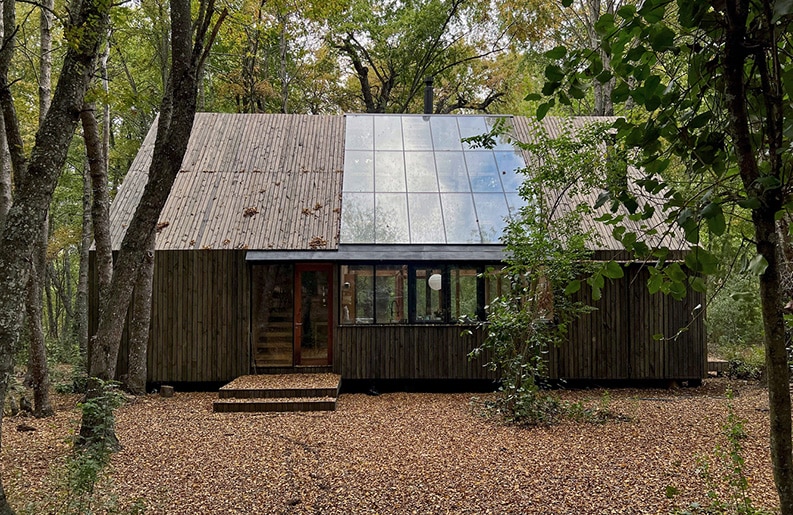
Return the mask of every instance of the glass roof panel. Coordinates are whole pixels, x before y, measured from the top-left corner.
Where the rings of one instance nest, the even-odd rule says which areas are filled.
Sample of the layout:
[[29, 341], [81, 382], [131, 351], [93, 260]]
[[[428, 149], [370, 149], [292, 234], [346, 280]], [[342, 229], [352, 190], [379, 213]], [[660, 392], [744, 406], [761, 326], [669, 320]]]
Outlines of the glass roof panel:
[[374, 226], [374, 193], [344, 193], [343, 198], [342, 221], [341, 226], [340, 241], [347, 243], [370, 243], [374, 242], [375, 235]]
[[348, 192], [369, 192], [374, 191], [374, 185], [373, 164], [374, 166], [373, 152], [369, 151], [347, 151], [345, 154], [344, 185], [344, 190]]
[[526, 167], [522, 154], [518, 151], [497, 151], [494, 152], [501, 177], [502, 184], [505, 192], [513, 192], [518, 190], [523, 181], [523, 176], [518, 171]]
[[376, 151], [375, 154], [374, 166], [376, 171], [374, 183], [376, 192], [402, 192], [406, 191], [405, 181], [404, 152], [384, 151]]
[[461, 138], [458, 130], [456, 117], [432, 117], [430, 122], [432, 135], [432, 139], [435, 151], [442, 150], [462, 150]]
[[524, 177], [516, 171], [525, 167], [522, 153], [513, 146], [507, 136], [495, 138], [495, 149], [475, 148], [461, 142], [462, 138], [488, 133], [497, 124], [508, 133], [511, 129], [510, 117], [425, 115], [379, 115], [361, 114], [346, 116], [346, 139], [343, 187], [341, 243], [399, 243], [432, 244], [498, 243], [507, 217], [515, 214], [526, 203], [517, 193]]
[[414, 244], [421, 243], [445, 243], [445, 231], [441, 209], [440, 198], [437, 193], [408, 193], [408, 207], [410, 214], [410, 242]]
[[486, 117], [485, 121], [487, 125], [487, 131], [488, 133], [498, 126], [500, 135], [495, 137], [495, 145], [492, 150], [507, 150], [514, 151], [515, 148], [509, 135], [513, 133], [511, 117]]
[[446, 234], [446, 242], [450, 244], [461, 243], [481, 243], [481, 239], [474, 209], [473, 199], [470, 193], [466, 194], [460, 193], [442, 193], [441, 198]]
[[430, 116], [403, 116], [402, 121], [403, 137], [405, 150], [409, 151], [416, 150], [432, 150], [432, 140], [430, 128]]
[[[489, 129], [486, 124], [484, 117], [459, 117], [458, 120], [461, 138], [468, 138], [485, 134], [489, 132]], [[463, 145], [466, 150], [474, 148], [471, 144], [464, 142]]]
[[408, 192], [438, 192], [438, 180], [435, 168], [434, 154], [431, 152], [405, 152], [405, 166]]
[[463, 152], [436, 152], [435, 157], [440, 191], [455, 192], [470, 192], [470, 185], [466, 171], [466, 164], [464, 158]]
[[373, 134], [374, 118], [370, 116], [346, 116], [346, 125], [345, 148], [348, 150], [374, 150], [374, 145]]
[[375, 193], [375, 243], [410, 243], [409, 236], [407, 202], [406, 194], [402, 193]]
[[472, 188], [474, 192], [503, 192], [497, 168], [497, 164], [492, 152], [466, 152], [466, 159]]
[[375, 131], [374, 144], [376, 150], [403, 150], [402, 138], [401, 117], [397, 116], [378, 116], [374, 118], [374, 127]]
[[509, 212], [507, 202], [503, 193], [474, 193], [475, 205], [483, 243], [498, 243], [506, 224], [506, 220], [509, 216]]

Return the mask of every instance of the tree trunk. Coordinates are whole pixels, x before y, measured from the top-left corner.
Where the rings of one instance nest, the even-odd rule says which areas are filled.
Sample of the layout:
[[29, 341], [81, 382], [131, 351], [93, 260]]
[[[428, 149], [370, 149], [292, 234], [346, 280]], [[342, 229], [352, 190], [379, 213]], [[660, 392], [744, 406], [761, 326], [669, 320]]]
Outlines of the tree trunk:
[[39, 234], [39, 240], [33, 248], [31, 263], [31, 271], [28, 282], [26, 305], [26, 320], [28, 324], [30, 338], [28, 370], [30, 385], [34, 393], [34, 416], [39, 417], [48, 417], [54, 414], [50, 401], [49, 392], [50, 384], [45, 341], [42, 320], [42, 307], [43, 303], [42, 294], [46, 273], [46, 257], [47, 223], [46, 218]]
[[106, 161], [103, 150], [103, 144], [95, 114], [96, 106], [92, 103], [85, 106], [81, 113], [81, 118], [92, 187], [93, 203], [91, 209], [91, 214], [95, 244], [95, 261], [98, 285], [100, 307], [105, 305], [107, 291], [113, 275], [113, 265], [109, 214], [110, 202]]
[[[749, 56], [747, 40], [748, 3], [743, 0], [727, 1], [725, 10], [727, 22], [724, 49], [724, 87], [733, 146], [744, 189], [748, 193], [757, 194], [761, 207], [752, 211], [752, 219], [755, 230], [755, 242], [758, 253], [764, 257], [769, 265], [760, 276], [760, 288], [764, 331], [769, 398], [770, 442], [773, 473], [782, 515], [793, 515], [793, 429], [791, 425], [791, 406], [789, 372], [785, 344], [778, 256], [779, 254], [775, 218], [783, 205], [780, 188], [758, 189], [755, 184], [761, 175], [750, 129], [750, 117], [746, 101], [745, 69]], [[777, 154], [780, 120], [772, 120], [767, 126], [767, 134], [770, 176], [780, 178], [782, 170]], [[766, 63], [755, 61], [755, 65], [763, 68]], [[772, 52], [778, 51], [778, 45], [770, 45]], [[773, 117], [772, 109], [767, 107], [767, 116]], [[776, 114], [782, 118], [782, 110]]]
[[147, 366], [147, 350], [149, 338], [152, 301], [152, 291], [155, 257], [155, 233], [152, 234], [147, 242], [147, 251], [144, 262], [141, 267], [135, 289], [131, 308], [132, 314], [129, 332], [128, 370], [126, 387], [132, 393], [136, 395], [146, 394]]
[[89, 333], [88, 320], [89, 271], [90, 247], [92, 243], [91, 196], [91, 179], [87, 162], [83, 174], [82, 221], [78, 282], [75, 305], [74, 328], [74, 334], [77, 339], [81, 360], [87, 359], [87, 352]]
[[3, 118], [0, 114], [0, 233], [2, 232], [8, 212], [10, 208], [12, 200], [12, 182], [10, 160], [7, 149], [4, 122]]
[[[97, 0], [82, 0], [78, 9], [71, 13], [66, 33], [81, 35], [69, 42], [51, 105], [43, 124], [40, 126], [24, 177], [18, 177], [17, 169], [14, 170], [17, 188], [0, 241], [0, 406], [4, 403], [9, 379], [13, 370], [13, 357], [21, 329], [22, 313], [19, 307], [24, 296], [30, 269], [29, 257], [46, 216], [51, 199], [66, 158], [86, 92], [92, 77], [96, 56], [105, 32], [110, 3]], [[5, 119], [7, 135], [18, 128], [9, 116], [14, 108], [7, 78], [8, 67], [4, 67], [5, 56], [0, 56], [0, 101]], [[0, 513], [12, 511], [8, 505], [0, 481]], [[13, 9], [13, 2], [4, 2], [4, 15]], [[21, 146], [10, 150], [12, 155], [21, 150]], [[10, 47], [3, 45], [3, 54]], [[8, 26], [14, 25], [5, 17]], [[3, 43], [9, 43], [7, 34]], [[9, 148], [13, 141], [9, 137]]]
[[[153, 235], [162, 209], [181, 165], [189, 140], [195, 115], [198, 75], [212, 42], [226, 13], [221, 14], [211, 34], [209, 32], [214, 11], [213, 0], [201, 1], [194, 43], [189, 0], [171, 0], [171, 42], [172, 54], [170, 79], [161, 107], [149, 178], [138, 206], [128, 227], [117, 258], [105, 305], [101, 307], [97, 331], [90, 343], [90, 377], [106, 381], [114, 379], [121, 337], [134, 286], [147, 254], [147, 243]], [[80, 432], [82, 444], [91, 444], [97, 436], [98, 421], [84, 417]], [[98, 388], [89, 388], [88, 396], [98, 395]]]

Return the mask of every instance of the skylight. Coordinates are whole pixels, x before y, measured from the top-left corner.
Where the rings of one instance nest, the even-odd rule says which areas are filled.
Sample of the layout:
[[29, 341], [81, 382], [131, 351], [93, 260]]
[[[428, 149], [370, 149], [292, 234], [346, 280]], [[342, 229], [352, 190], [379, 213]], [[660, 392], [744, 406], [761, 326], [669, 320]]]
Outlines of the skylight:
[[500, 122], [510, 124], [510, 117], [479, 116], [365, 115], [346, 115], [345, 162], [342, 201], [341, 244], [397, 243], [412, 244], [497, 244], [508, 219], [524, 203], [516, 193], [523, 179], [516, 171], [526, 166], [522, 156], [506, 139], [497, 139], [492, 149], [472, 148], [463, 138], [489, 133], [494, 124]]

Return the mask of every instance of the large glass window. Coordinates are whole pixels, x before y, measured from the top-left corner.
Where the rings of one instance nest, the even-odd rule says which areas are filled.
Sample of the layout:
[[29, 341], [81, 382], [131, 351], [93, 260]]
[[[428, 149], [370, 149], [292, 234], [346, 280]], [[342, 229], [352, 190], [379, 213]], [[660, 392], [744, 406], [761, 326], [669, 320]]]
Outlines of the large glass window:
[[497, 124], [502, 124], [509, 134], [511, 122], [510, 117], [474, 116], [360, 114], [346, 116], [345, 162], [343, 183], [340, 243], [481, 244], [498, 243], [508, 220], [522, 204], [516, 193], [523, 180], [519, 171], [525, 167], [522, 151], [514, 147], [508, 137], [496, 137], [494, 149], [480, 147], [462, 141], [463, 138], [484, 134]]
[[448, 264], [430, 265], [342, 265], [341, 270], [341, 324], [454, 323], [484, 319], [486, 302], [502, 292], [501, 282], [486, 274], [485, 267], [467, 267]]
[[343, 265], [341, 269], [341, 323], [346, 324], [374, 324], [402, 323], [407, 321], [407, 301], [406, 297], [407, 283], [407, 266], [401, 265]]

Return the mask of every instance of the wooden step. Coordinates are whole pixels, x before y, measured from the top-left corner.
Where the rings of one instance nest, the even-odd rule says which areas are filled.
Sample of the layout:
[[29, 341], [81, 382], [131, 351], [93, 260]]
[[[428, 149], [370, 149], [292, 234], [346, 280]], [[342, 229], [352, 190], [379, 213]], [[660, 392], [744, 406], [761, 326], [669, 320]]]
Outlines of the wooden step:
[[302, 398], [333, 397], [338, 397], [339, 387], [338, 385], [334, 387], [320, 388], [247, 388], [240, 389], [230, 388], [224, 388], [219, 391], [219, 398], [224, 399], [235, 398], [240, 399], [261, 398], [265, 399], [282, 398]]
[[266, 374], [241, 376], [219, 389], [218, 399], [213, 403], [213, 411], [218, 412], [284, 412], [307, 411], [335, 411], [336, 401], [340, 391], [341, 375], [325, 372], [316, 373]]
[[213, 401], [213, 412], [296, 412], [319, 411], [335, 411], [337, 398], [335, 397], [301, 397], [297, 398], [226, 398]]

